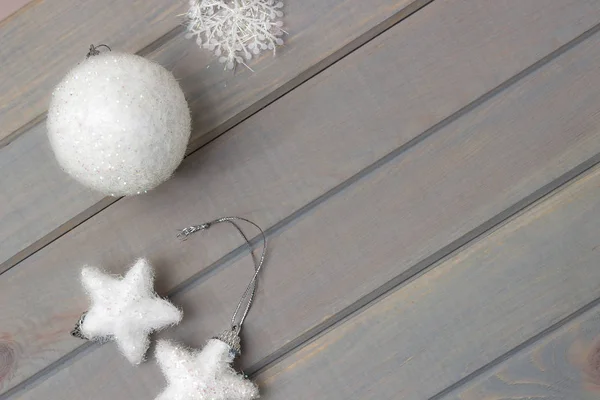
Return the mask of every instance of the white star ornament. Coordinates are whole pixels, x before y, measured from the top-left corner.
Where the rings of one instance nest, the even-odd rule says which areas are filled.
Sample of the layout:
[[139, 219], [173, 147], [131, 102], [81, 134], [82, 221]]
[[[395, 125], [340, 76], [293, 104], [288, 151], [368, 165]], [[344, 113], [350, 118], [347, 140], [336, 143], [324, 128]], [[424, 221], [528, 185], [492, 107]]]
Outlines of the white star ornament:
[[83, 267], [82, 272], [82, 282], [91, 300], [91, 305], [80, 321], [76, 329], [80, 335], [89, 340], [114, 340], [120, 350], [132, 364], [138, 364], [142, 362], [150, 343], [149, 335], [154, 331], [179, 323], [182, 317], [182, 312], [169, 302], [156, 294], [153, 288], [153, 269], [145, 259], [139, 259], [122, 278], [106, 274], [94, 267]]
[[236, 372], [231, 366], [236, 353], [231, 346], [221, 340], [214, 338], [209, 341], [201, 351], [190, 351], [165, 340], [158, 341], [156, 355], [160, 367], [168, 382], [167, 387], [155, 400], [251, 400], [259, 397], [258, 389], [255, 384]]

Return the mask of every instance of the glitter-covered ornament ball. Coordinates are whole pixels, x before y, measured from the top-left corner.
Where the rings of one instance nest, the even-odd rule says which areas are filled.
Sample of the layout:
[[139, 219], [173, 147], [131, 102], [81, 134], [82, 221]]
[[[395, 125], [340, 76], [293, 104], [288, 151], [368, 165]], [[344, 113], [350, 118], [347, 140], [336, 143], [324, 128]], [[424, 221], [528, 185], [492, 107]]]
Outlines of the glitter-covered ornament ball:
[[162, 66], [136, 55], [112, 52], [105, 52], [88, 58], [69, 72], [54, 90], [48, 113], [47, 125], [50, 143], [60, 166], [75, 179], [83, 184], [106, 194], [115, 196], [139, 194], [155, 187], [169, 178], [183, 159], [190, 134], [191, 119], [189, 109], [182, 90], [173, 75]]

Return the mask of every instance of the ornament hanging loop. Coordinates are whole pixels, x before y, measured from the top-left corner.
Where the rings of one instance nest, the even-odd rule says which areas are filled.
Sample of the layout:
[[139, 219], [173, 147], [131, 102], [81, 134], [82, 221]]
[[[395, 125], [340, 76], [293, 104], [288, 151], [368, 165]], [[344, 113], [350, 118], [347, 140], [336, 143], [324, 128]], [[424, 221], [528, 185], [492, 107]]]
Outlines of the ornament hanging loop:
[[[265, 233], [257, 224], [247, 219], [240, 217], [233, 216], [220, 218], [203, 224], [191, 226], [180, 230], [177, 236], [183, 241], [187, 240], [189, 236], [199, 231], [207, 230], [213, 225], [226, 222], [234, 226], [243, 238], [250, 250], [255, 266], [255, 271], [240, 300], [237, 305], [231, 320], [231, 328], [230, 332], [239, 337], [240, 331], [252, 305], [255, 296], [257, 279], [265, 260], [267, 248], [267, 242]], [[236, 221], [242, 221], [251, 224], [259, 230], [263, 244], [263, 249], [260, 257], [257, 261], [254, 254], [252, 244]], [[238, 315], [244, 303], [247, 304], [240, 318]]]
[[191, 226], [180, 230], [176, 237], [180, 238], [182, 241], [186, 241], [190, 235], [194, 233], [199, 231], [206, 230], [213, 224], [209, 222], [210, 223], [206, 223], [199, 225]]
[[100, 51], [97, 49], [103, 47], [104, 47], [108, 49], [110, 51], [112, 51], [110, 47], [108, 45], [102, 44], [95, 46], [92, 44], [91, 43], [89, 51], [86, 56], [86, 58], [88, 58], [92, 56], [95, 56], [100, 54]]

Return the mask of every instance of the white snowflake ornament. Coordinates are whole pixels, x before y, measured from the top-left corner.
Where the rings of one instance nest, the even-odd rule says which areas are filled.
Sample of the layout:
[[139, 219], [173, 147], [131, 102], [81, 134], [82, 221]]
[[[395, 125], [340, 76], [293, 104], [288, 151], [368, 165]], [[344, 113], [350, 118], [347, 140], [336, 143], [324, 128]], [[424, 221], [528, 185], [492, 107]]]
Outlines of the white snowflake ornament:
[[156, 353], [159, 365], [168, 382], [167, 387], [155, 400], [251, 400], [260, 397], [256, 385], [234, 370], [231, 365], [236, 355], [239, 351], [239, 337], [231, 331], [231, 335], [224, 335], [211, 339], [201, 351], [190, 351], [168, 341], [162, 340], [158, 342]]
[[153, 269], [145, 259], [138, 259], [123, 278], [106, 274], [96, 268], [90, 267], [84, 267], [82, 271], [82, 282], [91, 300], [91, 305], [89, 309], [82, 317], [72, 333], [76, 336], [90, 340], [114, 340], [121, 351], [131, 363], [138, 364], [143, 361], [146, 352], [149, 346], [149, 333], [180, 322], [182, 316], [182, 312], [165, 299], [161, 299], [153, 290]]
[[281, 37], [286, 32], [282, 29], [283, 23], [280, 19], [283, 15], [283, 2], [272, 0], [190, 0], [190, 8], [187, 14], [188, 24], [188, 38], [196, 36], [196, 41], [199, 46], [214, 52], [226, 69], [233, 69], [237, 62], [247, 66], [245, 62], [250, 60], [265, 50], [270, 50], [275, 54], [276, 46], [284, 44]]

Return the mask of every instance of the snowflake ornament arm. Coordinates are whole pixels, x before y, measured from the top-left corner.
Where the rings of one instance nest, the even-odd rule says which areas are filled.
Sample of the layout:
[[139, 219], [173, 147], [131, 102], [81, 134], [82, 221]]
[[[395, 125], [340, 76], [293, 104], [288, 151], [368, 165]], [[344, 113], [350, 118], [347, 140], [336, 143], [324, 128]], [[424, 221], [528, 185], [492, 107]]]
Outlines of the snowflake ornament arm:
[[196, 36], [196, 41], [199, 46], [214, 52], [226, 69], [233, 69], [237, 63], [246, 65], [245, 61], [248, 61], [265, 50], [271, 50], [275, 56], [276, 46], [284, 44], [281, 37], [285, 32], [282, 28], [283, 24], [280, 19], [283, 15], [283, 2], [272, 0], [190, 0], [190, 8], [187, 14], [188, 24], [188, 38]]

